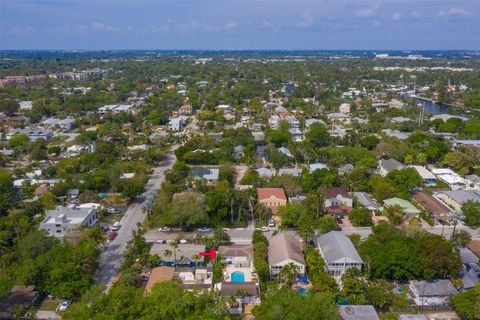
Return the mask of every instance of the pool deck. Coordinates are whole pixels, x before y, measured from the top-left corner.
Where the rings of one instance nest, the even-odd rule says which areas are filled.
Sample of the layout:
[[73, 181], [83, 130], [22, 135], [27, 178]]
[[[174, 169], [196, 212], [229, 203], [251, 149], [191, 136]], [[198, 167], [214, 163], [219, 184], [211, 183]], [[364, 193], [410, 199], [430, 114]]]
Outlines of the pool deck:
[[231, 277], [232, 273], [237, 272], [241, 272], [244, 274], [245, 278], [245, 282], [250, 282], [255, 281], [257, 280], [252, 277], [252, 272], [254, 272], [254, 270], [252, 267], [242, 268], [236, 267], [231, 265], [227, 265], [224, 271], [227, 276], [225, 277], [229, 280], [226, 281], [231, 281]]

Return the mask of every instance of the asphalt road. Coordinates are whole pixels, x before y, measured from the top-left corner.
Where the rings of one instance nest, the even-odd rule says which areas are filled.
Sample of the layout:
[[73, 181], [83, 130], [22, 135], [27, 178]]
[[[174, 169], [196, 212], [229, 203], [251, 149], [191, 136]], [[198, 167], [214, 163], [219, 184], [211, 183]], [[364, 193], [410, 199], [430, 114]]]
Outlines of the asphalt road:
[[168, 159], [159, 166], [155, 168], [145, 186], [146, 191], [141, 195], [137, 199], [127, 210], [121, 221], [121, 227], [118, 232], [116, 238], [105, 245], [101, 254], [99, 262], [99, 268], [95, 275], [95, 284], [105, 284], [108, 290], [111, 286], [120, 268], [123, 256], [126, 250], [127, 243], [132, 237], [132, 232], [138, 228], [137, 223], [143, 223], [147, 215], [142, 209], [142, 204], [146, 195], [153, 191], [157, 191], [164, 179], [164, 174], [166, 170], [170, 169], [175, 161], [175, 156], [169, 155]]
[[[425, 223], [422, 223], [422, 228], [426, 231], [434, 234], [441, 235], [446, 239], [450, 239], [454, 229], [453, 225], [445, 226], [439, 225], [431, 226]], [[372, 233], [370, 227], [343, 227], [342, 231], [345, 235], [349, 235], [353, 233], [360, 234], [361, 238], [365, 239]], [[480, 229], [474, 229], [464, 225], [458, 224], [455, 231], [463, 230], [467, 231], [471, 235], [472, 239], [480, 240]]]

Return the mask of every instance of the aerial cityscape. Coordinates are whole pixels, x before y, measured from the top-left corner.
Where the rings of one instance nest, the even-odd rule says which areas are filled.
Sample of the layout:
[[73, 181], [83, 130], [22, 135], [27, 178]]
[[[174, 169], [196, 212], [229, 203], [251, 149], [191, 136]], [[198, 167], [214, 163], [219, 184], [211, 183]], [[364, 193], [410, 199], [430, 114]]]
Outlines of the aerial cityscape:
[[480, 320], [480, 2], [472, 1], [175, 1], [6, 1], [0, 4], [0, 319], [131, 320], [181, 319], [336, 320]]

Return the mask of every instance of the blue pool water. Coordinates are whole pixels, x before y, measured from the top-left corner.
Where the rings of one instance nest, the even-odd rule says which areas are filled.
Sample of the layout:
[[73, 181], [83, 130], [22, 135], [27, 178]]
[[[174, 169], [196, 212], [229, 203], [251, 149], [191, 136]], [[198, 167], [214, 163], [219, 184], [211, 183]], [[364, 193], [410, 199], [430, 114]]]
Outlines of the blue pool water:
[[245, 276], [243, 272], [236, 271], [231, 274], [231, 281], [234, 282], [245, 282]]
[[308, 290], [304, 288], [301, 288], [297, 290], [298, 293], [302, 295], [307, 295], [305, 294], [309, 291]]

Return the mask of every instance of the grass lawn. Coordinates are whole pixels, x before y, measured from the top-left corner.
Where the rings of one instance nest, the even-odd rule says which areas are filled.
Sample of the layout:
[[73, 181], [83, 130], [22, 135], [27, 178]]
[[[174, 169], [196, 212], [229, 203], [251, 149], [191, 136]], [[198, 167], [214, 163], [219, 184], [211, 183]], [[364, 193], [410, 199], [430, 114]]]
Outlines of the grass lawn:
[[60, 304], [60, 300], [56, 299], [49, 299], [47, 298], [43, 300], [38, 310], [45, 311], [56, 311], [57, 306]]
[[60, 136], [52, 137], [53, 138], [49, 139], [48, 144], [49, 147], [60, 144], [67, 140], [69, 137], [65, 135]]
[[116, 221], [120, 221], [123, 217], [123, 215], [121, 214], [110, 214], [106, 213], [108, 214], [103, 215], [100, 220], [100, 223], [107, 223], [111, 225], [112, 224]]

